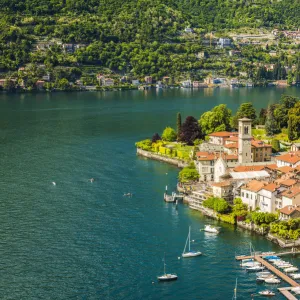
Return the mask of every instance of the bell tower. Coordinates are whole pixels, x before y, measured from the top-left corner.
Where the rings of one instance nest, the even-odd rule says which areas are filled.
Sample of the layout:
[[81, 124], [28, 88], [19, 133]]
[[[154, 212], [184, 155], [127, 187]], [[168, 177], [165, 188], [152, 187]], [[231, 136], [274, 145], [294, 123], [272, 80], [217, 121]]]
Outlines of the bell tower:
[[251, 132], [252, 120], [247, 118], [241, 118], [243, 119], [239, 119], [239, 125], [238, 146], [238, 160], [239, 164], [250, 163], [252, 162], [251, 151], [251, 144], [252, 136]]

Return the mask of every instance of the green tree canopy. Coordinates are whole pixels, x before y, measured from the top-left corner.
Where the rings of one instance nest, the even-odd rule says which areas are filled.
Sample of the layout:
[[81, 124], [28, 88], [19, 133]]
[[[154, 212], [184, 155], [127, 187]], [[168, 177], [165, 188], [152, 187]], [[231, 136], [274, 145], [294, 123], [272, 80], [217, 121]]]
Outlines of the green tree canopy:
[[179, 176], [178, 177], [180, 182], [184, 183], [192, 181], [197, 181], [199, 179], [199, 175], [194, 165], [190, 165], [190, 166], [184, 168], [179, 172]]
[[177, 135], [174, 129], [170, 127], [166, 127], [164, 131], [163, 132], [162, 136], [162, 140], [170, 142], [173, 141], [175, 141], [177, 137]]
[[219, 104], [221, 105], [215, 107], [210, 111], [206, 112], [200, 117], [199, 124], [201, 129], [204, 134], [209, 134], [214, 132], [230, 130], [231, 129], [230, 124], [231, 114], [231, 110], [227, 108], [225, 104]]
[[238, 119], [243, 118], [248, 118], [254, 121], [256, 118], [256, 111], [251, 102], [246, 102], [248, 103], [242, 103], [239, 108], [236, 114], [232, 119], [232, 127], [236, 128], [237, 130], [238, 126]]

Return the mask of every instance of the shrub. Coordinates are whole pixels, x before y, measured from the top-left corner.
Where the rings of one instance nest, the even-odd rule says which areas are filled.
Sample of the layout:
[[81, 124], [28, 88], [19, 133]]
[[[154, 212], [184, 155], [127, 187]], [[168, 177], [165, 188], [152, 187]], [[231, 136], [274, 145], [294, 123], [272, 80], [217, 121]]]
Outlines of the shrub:
[[152, 141], [150, 139], [146, 139], [135, 143], [135, 146], [138, 148], [148, 151], [152, 151]]

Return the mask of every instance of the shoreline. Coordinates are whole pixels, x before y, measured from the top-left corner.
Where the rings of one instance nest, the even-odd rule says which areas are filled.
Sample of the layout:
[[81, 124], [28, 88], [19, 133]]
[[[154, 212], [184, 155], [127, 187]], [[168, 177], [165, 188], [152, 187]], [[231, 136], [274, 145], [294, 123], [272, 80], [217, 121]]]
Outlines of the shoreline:
[[40, 94], [41, 93], [57, 93], [62, 92], [66, 93], [81, 92], [110, 92], [129, 91], [138, 90], [142, 91], [157, 90], [157, 91], [174, 89], [189, 90], [194, 90], [199, 91], [197, 90], [214, 89], [226, 89], [233, 90], [231, 89], [237, 90], [247, 88], [247, 89], [260, 88], [270, 88], [283, 89], [295, 87], [300, 89], [300, 85], [283, 86], [285, 85], [279, 86], [273, 85], [275, 86], [256, 86], [250, 87], [244, 86], [236, 88], [233, 88], [229, 86], [211, 86], [203, 88], [196, 88], [190, 87], [192, 88], [174, 87], [162, 88], [158, 89], [152, 86], [150, 89], [139, 89], [139, 86], [133, 87], [124, 87], [106, 88], [104, 87], [92, 89], [70, 89], [62, 90], [56, 89], [52, 90], [38, 89], [29, 90], [16, 88], [15, 90], [10, 90], [0, 89], [0, 94], [19, 94], [36, 93]]
[[[190, 195], [186, 194], [183, 199], [183, 204], [187, 204], [190, 209], [197, 211], [201, 213], [206, 217], [215, 219], [221, 222], [228, 223], [234, 226], [237, 226], [246, 230], [262, 236], [273, 243], [278, 245], [282, 248], [290, 248], [300, 246], [300, 239], [293, 241], [292, 240], [286, 241], [266, 231], [262, 228], [258, 226], [253, 223], [247, 223], [243, 221], [238, 221], [234, 224], [227, 222], [223, 220], [221, 215], [210, 209], [202, 206], [197, 206], [197, 208], [192, 208], [189, 203]], [[178, 168], [182, 168], [189, 165], [187, 162], [174, 158], [172, 158], [137, 148], [137, 155], [143, 157], [147, 159], [151, 159], [170, 164], [177, 166]], [[177, 184], [177, 191], [182, 192], [184, 191], [179, 191]]]

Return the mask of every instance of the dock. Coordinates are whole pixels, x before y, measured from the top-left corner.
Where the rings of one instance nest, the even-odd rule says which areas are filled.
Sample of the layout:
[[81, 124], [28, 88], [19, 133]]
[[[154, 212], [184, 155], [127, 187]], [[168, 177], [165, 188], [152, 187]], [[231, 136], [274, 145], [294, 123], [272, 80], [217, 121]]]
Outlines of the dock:
[[297, 300], [297, 299], [294, 295], [293, 296], [289, 290], [292, 288], [278, 288], [278, 290], [282, 295], [286, 297], [286, 299], [291, 300]]
[[[251, 259], [251, 258], [257, 261], [263, 265], [269, 270], [276, 275], [289, 284], [292, 287], [278, 288], [278, 290], [286, 299], [291, 300], [297, 300], [297, 298], [289, 291], [294, 287], [299, 287], [300, 285], [299, 283], [294, 280], [286, 274], [277, 269], [277, 268], [268, 262], [263, 258], [263, 256], [267, 256], [266, 254], [256, 253], [252, 254], [254, 255], [244, 256], [235, 256], [236, 260]], [[292, 248], [292, 251], [285, 252], [274, 254], [274, 255], [278, 256], [282, 256], [292, 254], [300, 254], [300, 250]]]
[[166, 191], [164, 194], [164, 201], [168, 202], [172, 202], [173, 203], [177, 201], [175, 200], [183, 200], [184, 195], [175, 193], [176, 192], [172, 192], [171, 196], [170, 194], [169, 196], [167, 193]]

